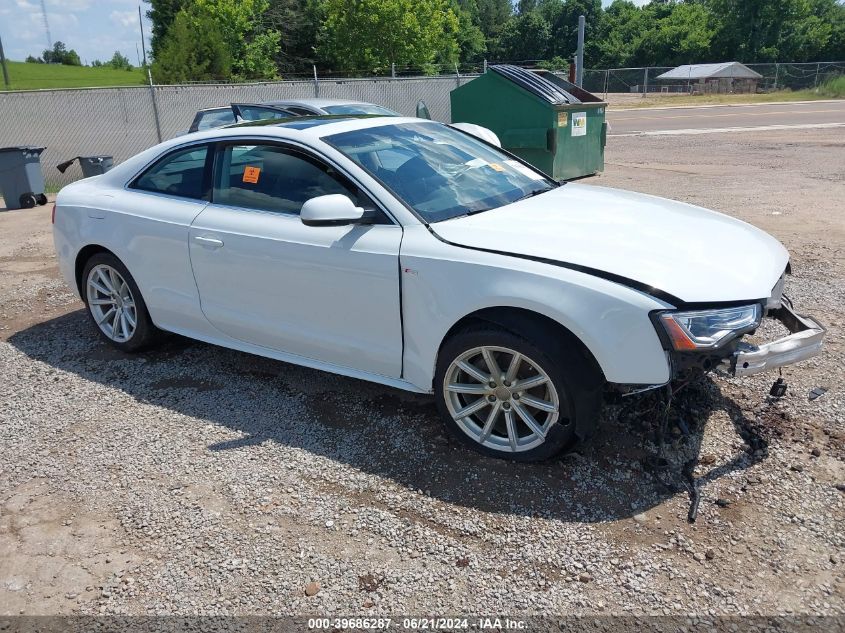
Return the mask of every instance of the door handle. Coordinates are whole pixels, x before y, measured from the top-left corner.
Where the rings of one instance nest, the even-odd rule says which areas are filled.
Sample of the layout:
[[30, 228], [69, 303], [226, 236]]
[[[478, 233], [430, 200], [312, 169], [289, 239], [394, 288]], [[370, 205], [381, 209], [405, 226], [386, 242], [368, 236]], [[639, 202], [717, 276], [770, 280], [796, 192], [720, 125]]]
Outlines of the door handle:
[[194, 236], [194, 241], [199, 243], [202, 245], [211, 247], [215, 248], [219, 248], [223, 246], [224, 242], [222, 240], [215, 238], [199, 236]]

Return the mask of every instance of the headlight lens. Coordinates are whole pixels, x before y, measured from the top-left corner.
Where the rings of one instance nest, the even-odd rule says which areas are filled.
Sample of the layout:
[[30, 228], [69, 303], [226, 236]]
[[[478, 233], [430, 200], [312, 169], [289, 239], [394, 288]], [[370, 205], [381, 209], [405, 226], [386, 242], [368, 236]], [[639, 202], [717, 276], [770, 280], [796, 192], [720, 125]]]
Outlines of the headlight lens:
[[660, 319], [675, 349], [681, 351], [687, 351], [714, 348], [738, 334], [752, 330], [758, 326], [761, 318], [761, 308], [759, 304], [724, 309], [666, 313], [661, 315]]

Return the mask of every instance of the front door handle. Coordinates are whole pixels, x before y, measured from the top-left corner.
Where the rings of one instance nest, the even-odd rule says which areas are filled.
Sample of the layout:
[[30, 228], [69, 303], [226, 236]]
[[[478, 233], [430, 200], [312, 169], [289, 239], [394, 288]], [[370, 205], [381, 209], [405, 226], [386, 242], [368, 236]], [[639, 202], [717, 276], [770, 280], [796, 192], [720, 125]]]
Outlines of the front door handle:
[[219, 248], [225, 244], [222, 240], [215, 238], [200, 236], [194, 236], [194, 241], [204, 246], [208, 246], [214, 248]]

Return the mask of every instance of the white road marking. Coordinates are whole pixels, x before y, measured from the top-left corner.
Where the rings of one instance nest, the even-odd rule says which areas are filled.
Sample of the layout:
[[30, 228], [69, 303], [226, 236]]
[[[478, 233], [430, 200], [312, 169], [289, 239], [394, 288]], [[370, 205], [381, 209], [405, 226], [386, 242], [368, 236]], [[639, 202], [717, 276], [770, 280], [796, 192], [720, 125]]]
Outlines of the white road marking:
[[688, 109], [732, 108], [752, 108], [772, 106], [784, 106], [812, 104], [842, 103], [843, 99], [830, 99], [828, 100], [794, 101], [776, 102], [744, 103], [729, 103], [715, 104], [693, 105], [672, 105], [644, 107], [622, 108], [616, 108], [611, 105], [608, 109], [608, 113], [663, 110]]
[[610, 134], [609, 136], [616, 137], [659, 136], [694, 135], [706, 134], [723, 133], [765, 131], [806, 129], [824, 129], [845, 127], [845, 123], [822, 123], [816, 124], [776, 125], [744, 127], [708, 128], [667, 130], [643, 131], [638, 131], [626, 133]]

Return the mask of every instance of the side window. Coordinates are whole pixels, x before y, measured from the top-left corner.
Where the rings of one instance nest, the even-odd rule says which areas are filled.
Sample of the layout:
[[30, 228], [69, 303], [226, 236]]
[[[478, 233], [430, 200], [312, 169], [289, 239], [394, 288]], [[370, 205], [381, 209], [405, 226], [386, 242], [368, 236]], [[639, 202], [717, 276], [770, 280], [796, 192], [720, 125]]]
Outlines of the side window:
[[239, 116], [245, 121], [255, 121], [273, 119], [281, 119], [290, 117], [290, 114], [276, 109], [266, 108], [260, 106], [242, 105], [238, 105]]
[[213, 111], [203, 113], [197, 126], [197, 130], [200, 131], [214, 128], [233, 123], [235, 122], [234, 114], [230, 108], [225, 110]]
[[286, 109], [293, 114], [299, 116], [313, 116], [318, 113], [316, 113], [305, 108], [300, 107], [296, 106], [290, 106]]
[[321, 162], [301, 152], [279, 146], [265, 145], [233, 145], [222, 148], [219, 158], [213, 199], [215, 203], [246, 208], [293, 214], [298, 214], [304, 202], [314, 197], [331, 194], [347, 195], [356, 205], [368, 208], [373, 206], [367, 197], [342, 176]]
[[202, 145], [179, 150], [167, 155], [151, 166], [131, 184], [131, 188], [189, 198], [202, 199], [206, 196], [204, 185], [205, 166], [208, 153], [208, 145]]

